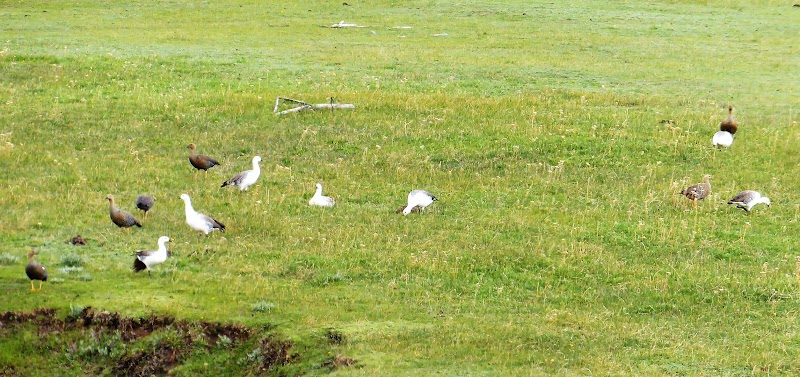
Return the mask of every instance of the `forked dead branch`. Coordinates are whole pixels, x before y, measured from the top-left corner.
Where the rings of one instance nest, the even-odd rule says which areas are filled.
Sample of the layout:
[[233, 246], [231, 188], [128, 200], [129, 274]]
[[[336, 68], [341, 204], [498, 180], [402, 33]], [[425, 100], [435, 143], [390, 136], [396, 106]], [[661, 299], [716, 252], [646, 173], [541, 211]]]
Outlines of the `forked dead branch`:
[[[356, 107], [352, 104], [340, 104], [334, 103], [334, 98], [331, 96], [329, 103], [315, 104], [310, 104], [303, 101], [280, 96], [276, 98], [274, 110], [273, 110], [276, 115], [283, 115], [308, 110], [329, 109], [332, 111], [335, 109], [353, 109]], [[278, 112], [281, 102], [291, 102], [300, 105], [295, 107]]]

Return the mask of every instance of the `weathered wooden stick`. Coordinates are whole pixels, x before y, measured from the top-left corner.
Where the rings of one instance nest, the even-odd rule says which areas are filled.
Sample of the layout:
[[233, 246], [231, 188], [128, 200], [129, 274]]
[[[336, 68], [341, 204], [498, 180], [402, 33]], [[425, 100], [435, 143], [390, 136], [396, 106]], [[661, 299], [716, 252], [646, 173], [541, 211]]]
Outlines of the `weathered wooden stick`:
[[339, 104], [325, 103], [323, 104], [318, 104], [310, 105], [308, 104], [279, 112], [276, 112], [276, 115], [283, 115], [297, 112], [305, 110], [330, 109], [353, 109], [356, 107], [352, 104]]

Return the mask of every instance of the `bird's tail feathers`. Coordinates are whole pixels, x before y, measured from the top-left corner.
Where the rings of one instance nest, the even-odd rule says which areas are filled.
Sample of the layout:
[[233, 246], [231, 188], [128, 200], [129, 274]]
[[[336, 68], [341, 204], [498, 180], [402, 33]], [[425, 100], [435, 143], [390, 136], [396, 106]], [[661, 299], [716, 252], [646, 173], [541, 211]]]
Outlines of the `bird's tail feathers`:
[[143, 270], [147, 269], [147, 267], [142, 261], [137, 258], [134, 260], [133, 267], [133, 271], [135, 272], [139, 272]]

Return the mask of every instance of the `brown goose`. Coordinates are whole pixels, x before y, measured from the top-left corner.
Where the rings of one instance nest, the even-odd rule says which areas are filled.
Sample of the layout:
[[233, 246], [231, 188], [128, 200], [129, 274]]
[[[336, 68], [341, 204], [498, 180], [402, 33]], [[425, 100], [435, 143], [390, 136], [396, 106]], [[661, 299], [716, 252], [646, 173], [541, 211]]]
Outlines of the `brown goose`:
[[136, 200], [136, 207], [144, 213], [144, 218], [146, 219], [148, 211], [153, 207], [154, 203], [154, 199], [152, 196], [144, 195], [139, 195]]
[[220, 165], [218, 161], [210, 157], [196, 153], [196, 145], [192, 143], [187, 146], [190, 150], [189, 161], [196, 170], [195, 172], [202, 170], [207, 174], [207, 170], [217, 165]]
[[48, 273], [44, 266], [43, 266], [34, 260], [34, 256], [38, 254], [32, 247], [28, 255], [29, 262], [26, 266], [25, 271], [27, 275], [31, 281], [31, 292], [35, 292], [34, 284], [34, 280], [40, 280], [39, 289], [40, 291], [42, 288], [43, 282], [47, 280]]
[[139, 221], [135, 219], [133, 215], [126, 211], [120, 209], [115, 205], [114, 198], [111, 194], [107, 194], [106, 198], [109, 202], [110, 214], [111, 221], [120, 228], [126, 228], [127, 233], [131, 232], [129, 228], [134, 226], [141, 227], [143, 226]]
[[729, 105], [728, 110], [729, 113], [728, 116], [725, 120], [720, 123], [720, 131], [724, 131], [729, 133], [732, 135], [736, 133], [738, 128], [738, 123], [734, 119], [732, 114], [733, 112], [733, 107]]
[[697, 202], [707, 197], [711, 192], [710, 175], [705, 175], [702, 183], [694, 184], [684, 189], [679, 193], [692, 200], [695, 208], [697, 207]]

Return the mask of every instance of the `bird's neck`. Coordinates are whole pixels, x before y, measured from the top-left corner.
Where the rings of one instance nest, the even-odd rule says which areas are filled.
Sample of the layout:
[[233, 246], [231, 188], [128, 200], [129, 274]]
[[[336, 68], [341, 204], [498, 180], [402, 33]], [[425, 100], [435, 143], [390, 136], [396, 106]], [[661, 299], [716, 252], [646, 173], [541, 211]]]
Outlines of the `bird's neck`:
[[185, 200], [185, 210], [186, 214], [191, 214], [195, 212], [190, 201], [189, 200]]

